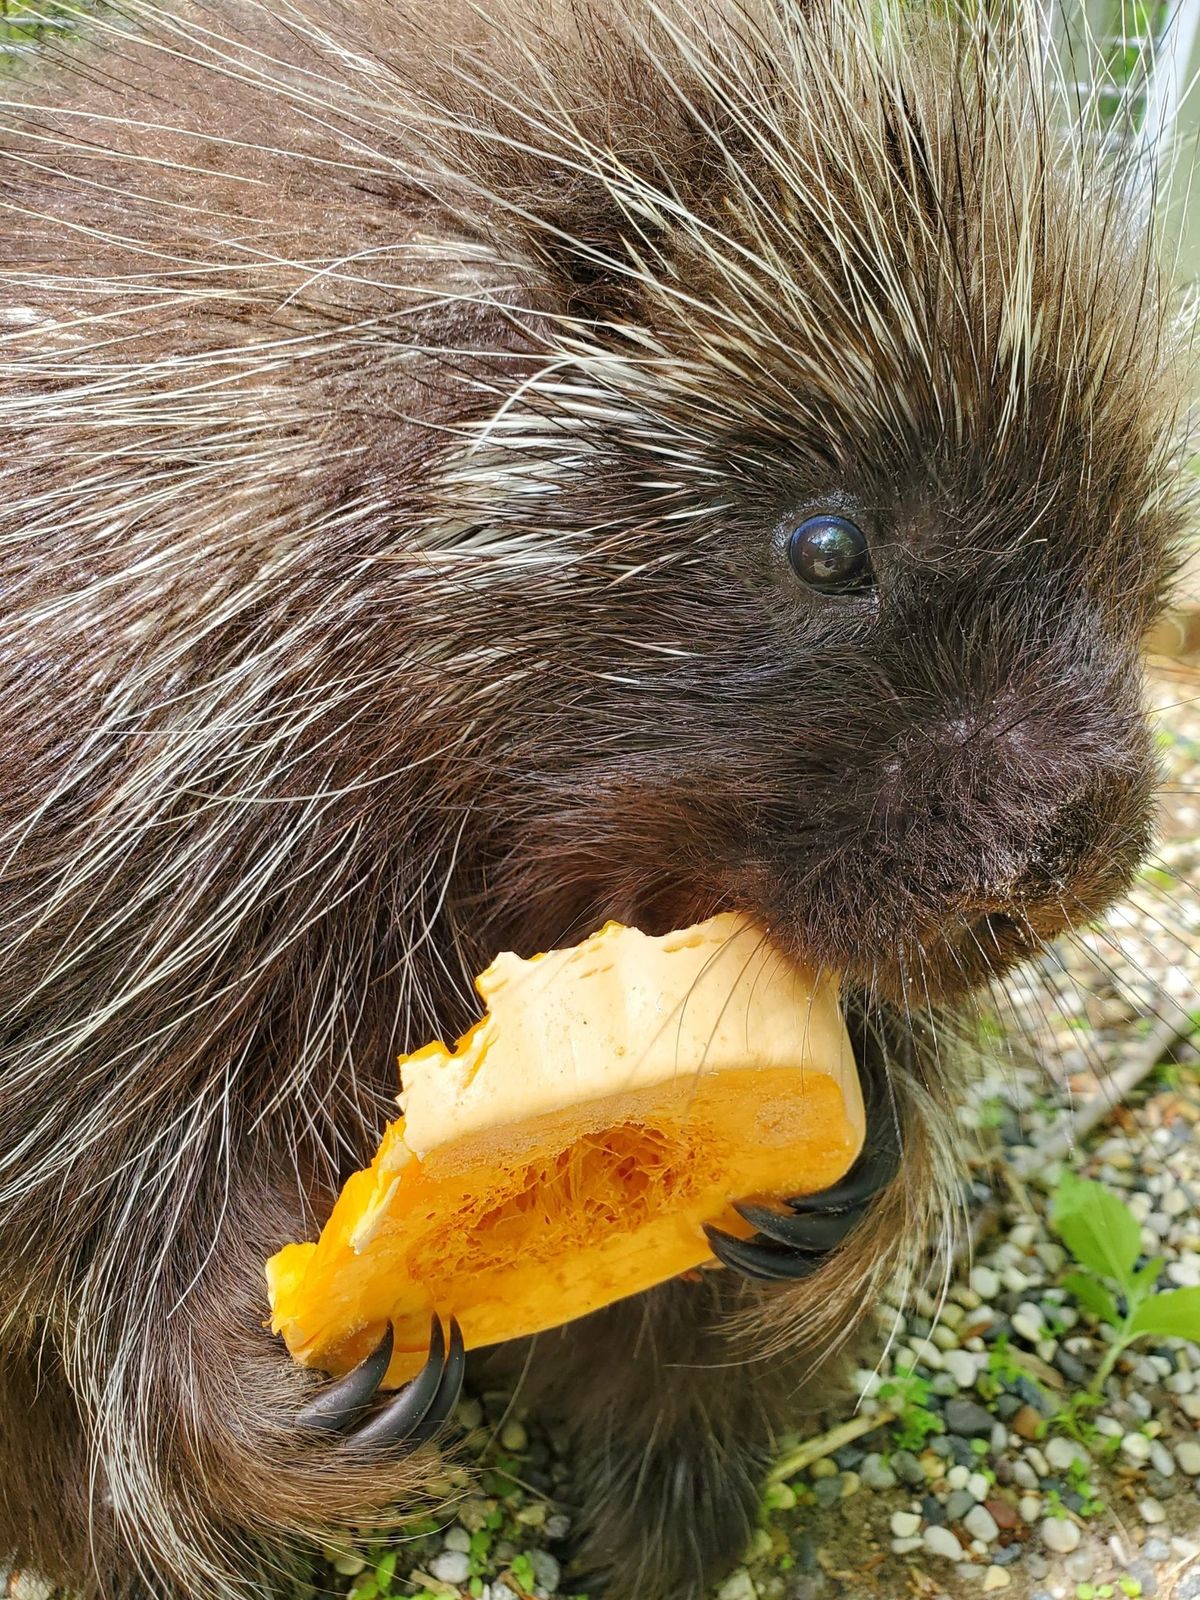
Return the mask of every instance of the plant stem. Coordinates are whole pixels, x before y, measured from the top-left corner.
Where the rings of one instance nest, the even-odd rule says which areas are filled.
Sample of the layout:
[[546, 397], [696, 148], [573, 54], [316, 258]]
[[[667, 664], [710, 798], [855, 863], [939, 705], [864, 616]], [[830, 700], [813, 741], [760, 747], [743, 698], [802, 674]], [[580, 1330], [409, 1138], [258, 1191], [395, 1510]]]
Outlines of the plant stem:
[[1098, 1368], [1089, 1387], [1089, 1392], [1098, 1397], [1102, 1394], [1104, 1384], [1112, 1372], [1119, 1357], [1136, 1336], [1129, 1333], [1129, 1319], [1127, 1318]]

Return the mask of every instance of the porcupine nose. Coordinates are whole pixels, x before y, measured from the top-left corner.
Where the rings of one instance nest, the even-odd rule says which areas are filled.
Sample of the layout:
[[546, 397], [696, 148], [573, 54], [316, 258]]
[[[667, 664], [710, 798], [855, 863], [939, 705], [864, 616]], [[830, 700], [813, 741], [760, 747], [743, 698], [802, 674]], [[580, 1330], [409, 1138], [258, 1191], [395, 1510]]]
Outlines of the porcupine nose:
[[[1020, 913], [1026, 906], [1062, 895], [1076, 865], [1092, 844], [1088, 796], [1104, 778], [1089, 761], [1064, 748], [1057, 751], [1027, 722], [1003, 717], [1002, 708], [992, 706], [982, 710], [960, 709], [924, 724], [922, 736], [923, 753], [909, 746], [910, 779], [925, 788], [930, 829], [943, 834], [949, 871], [942, 881], [943, 896], [956, 912], [977, 915]], [[925, 763], [919, 777], [910, 764]]]

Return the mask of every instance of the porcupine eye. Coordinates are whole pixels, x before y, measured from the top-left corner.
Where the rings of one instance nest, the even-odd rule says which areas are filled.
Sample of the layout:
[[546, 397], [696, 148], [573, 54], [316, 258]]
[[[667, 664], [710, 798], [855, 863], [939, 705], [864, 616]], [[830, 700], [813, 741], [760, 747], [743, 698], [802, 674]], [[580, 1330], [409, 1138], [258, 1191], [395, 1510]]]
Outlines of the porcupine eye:
[[805, 520], [792, 533], [788, 546], [788, 557], [794, 572], [809, 587], [821, 593], [843, 593], [868, 587], [873, 578], [867, 541], [860, 529], [846, 518], [834, 515], [818, 515]]

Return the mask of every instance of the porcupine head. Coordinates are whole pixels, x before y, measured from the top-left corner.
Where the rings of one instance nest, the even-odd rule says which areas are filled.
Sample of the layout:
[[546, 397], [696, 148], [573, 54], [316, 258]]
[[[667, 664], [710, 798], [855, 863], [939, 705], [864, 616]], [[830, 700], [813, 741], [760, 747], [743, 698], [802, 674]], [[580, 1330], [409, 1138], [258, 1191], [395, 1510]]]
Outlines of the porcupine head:
[[55, 1577], [113, 1595], [261, 1594], [301, 1543], [429, 1491], [430, 1456], [381, 1457], [294, 1425], [315, 1384], [265, 1332], [261, 1261], [285, 1240], [313, 1234], [393, 1111], [395, 1055], [470, 1019], [470, 978], [499, 948], [548, 949], [615, 917], [659, 932], [731, 906], [755, 916], [782, 950], [842, 975], [863, 1073], [881, 1078], [903, 1165], [862, 1226], [805, 1282], [755, 1286], [722, 1269], [541, 1342], [525, 1364], [578, 1434], [583, 1550], [614, 1597], [695, 1595], [740, 1553], [774, 1431], [799, 1403], [797, 1384], [953, 1209], [952, 1056], [928, 1043], [937, 1014], [1101, 910], [1127, 883], [1147, 843], [1155, 769], [1140, 700], [1138, 641], [1162, 604], [1184, 515], [1179, 483], [1180, 348], [1136, 170], [1104, 162], [1098, 115], [1080, 132], [1043, 70], [1034, 8], [737, 0], [496, 0], [488, 7], [125, 3], [57, 43], [12, 87], [3, 116], [0, 581], [0, 692], [9, 730], [0, 753], [0, 1267], [5, 1289], [1, 1545]]

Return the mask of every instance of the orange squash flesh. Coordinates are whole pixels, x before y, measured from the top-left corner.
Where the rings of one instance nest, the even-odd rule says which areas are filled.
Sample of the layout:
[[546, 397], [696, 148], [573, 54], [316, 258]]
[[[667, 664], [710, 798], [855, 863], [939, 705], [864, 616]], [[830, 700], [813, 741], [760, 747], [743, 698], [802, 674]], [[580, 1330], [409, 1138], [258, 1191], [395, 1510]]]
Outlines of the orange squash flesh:
[[787, 963], [747, 918], [726, 914], [657, 940], [612, 923], [577, 947], [526, 960], [503, 955], [476, 981], [489, 1013], [451, 1050], [437, 1043], [401, 1060], [404, 1115], [389, 1127], [370, 1168], [350, 1177], [318, 1242], [288, 1244], [266, 1264], [273, 1326], [298, 1361], [340, 1374], [373, 1348], [390, 1318], [396, 1337], [388, 1385], [410, 1379], [426, 1359], [430, 1311], [458, 1317], [468, 1349], [542, 1331], [709, 1261], [703, 1222], [743, 1235], [750, 1231], [729, 1205], [733, 1199], [816, 1192], [844, 1175], [861, 1149], [865, 1123], [857, 1076], [833, 981]]

